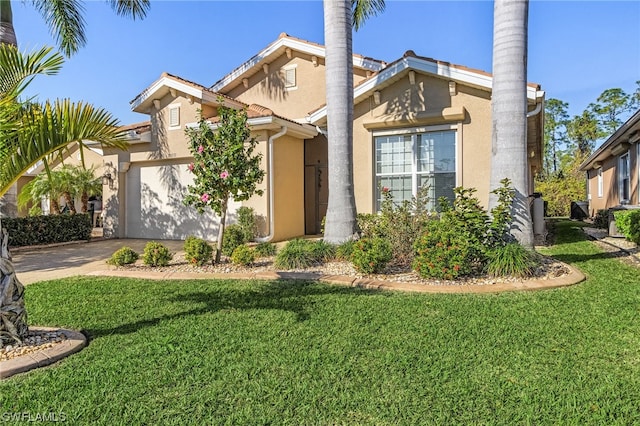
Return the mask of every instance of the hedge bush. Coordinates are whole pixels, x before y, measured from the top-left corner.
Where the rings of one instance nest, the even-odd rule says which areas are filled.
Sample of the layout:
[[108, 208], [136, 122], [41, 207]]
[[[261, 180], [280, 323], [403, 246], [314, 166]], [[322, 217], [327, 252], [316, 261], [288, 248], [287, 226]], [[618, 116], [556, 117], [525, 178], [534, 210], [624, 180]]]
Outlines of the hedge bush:
[[172, 259], [173, 255], [168, 248], [168, 247], [160, 243], [154, 241], [150, 241], [145, 246], [142, 258], [145, 265], [154, 266], [167, 266]]
[[200, 238], [190, 235], [185, 239], [184, 246], [186, 260], [190, 263], [199, 266], [201, 266], [212, 260], [214, 248], [206, 241]]
[[108, 259], [106, 263], [112, 265], [118, 266], [122, 266], [134, 263], [138, 260], [139, 256], [131, 247], [124, 246], [113, 253], [110, 259]]
[[236, 247], [231, 256], [231, 259], [234, 264], [240, 265], [247, 266], [255, 262], [256, 258], [256, 254], [254, 249], [250, 247], [246, 244], [243, 244], [237, 247]]
[[382, 272], [393, 256], [391, 243], [383, 238], [364, 238], [355, 242], [352, 249], [351, 258], [352, 263], [357, 271], [366, 274], [372, 274]]
[[223, 239], [222, 252], [225, 256], [230, 257], [235, 249], [239, 246], [248, 242], [246, 238], [246, 233], [240, 225], [236, 224], [231, 224], [233, 225], [226, 226], [224, 230], [224, 235]]
[[624, 235], [626, 239], [640, 245], [640, 210], [621, 210], [614, 212], [615, 222], [617, 230]]
[[85, 241], [90, 240], [92, 229], [91, 219], [89, 214], [81, 213], [73, 215], [66, 214], [35, 216], [20, 218], [2, 218], [2, 228], [7, 230], [9, 234], [9, 246], [14, 247], [49, 244], [73, 241]]

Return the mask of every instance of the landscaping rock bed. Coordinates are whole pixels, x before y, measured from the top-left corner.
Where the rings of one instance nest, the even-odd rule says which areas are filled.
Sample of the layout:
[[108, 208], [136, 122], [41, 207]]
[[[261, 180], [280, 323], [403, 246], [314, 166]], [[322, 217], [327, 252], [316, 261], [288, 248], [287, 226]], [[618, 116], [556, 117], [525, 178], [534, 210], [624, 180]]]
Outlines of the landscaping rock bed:
[[[427, 280], [422, 278], [408, 266], [389, 266], [382, 274], [366, 275], [358, 273], [351, 263], [343, 261], [333, 261], [300, 270], [289, 270], [285, 272], [298, 272], [313, 273], [323, 275], [334, 275], [394, 282], [413, 283], [420, 285], [442, 286], [459, 285], [488, 285], [500, 283], [509, 283], [529, 280], [552, 279], [571, 273], [568, 267], [562, 263], [551, 258], [541, 257], [541, 262], [531, 278], [475, 276], [456, 280]], [[272, 257], [260, 258], [250, 266], [242, 266], [233, 264], [229, 259], [224, 259], [220, 264], [212, 265], [194, 266], [186, 261], [183, 253], [176, 253], [168, 266], [160, 267], [154, 267], [146, 266], [139, 260], [134, 264], [126, 266], [117, 266], [111, 267], [117, 270], [133, 270], [142, 271], [146, 270], [160, 272], [216, 273], [220, 274], [229, 273], [251, 273], [275, 271]]]
[[52, 347], [57, 344], [61, 343], [67, 339], [65, 333], [59, 330], [29, 330], [27, 337], [23, 340], [22, 344], [16, 344], [8, 345], [0, 349], [0, 362], [9, 360], [19, 356], [25, 355], [43, 350]]

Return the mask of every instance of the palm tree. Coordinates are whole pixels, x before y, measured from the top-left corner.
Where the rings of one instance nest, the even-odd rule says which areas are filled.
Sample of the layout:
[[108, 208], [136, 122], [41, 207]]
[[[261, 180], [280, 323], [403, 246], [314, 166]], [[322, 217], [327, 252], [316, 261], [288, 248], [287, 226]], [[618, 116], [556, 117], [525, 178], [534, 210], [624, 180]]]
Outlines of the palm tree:
[[[128, 145], [123, 132], [118, 129], [118, 122], [107, 112], [88, 104], [73, 103], [68, 100], [47, 101], [43, 104], [21, 104], [18, 100], [20, 94], [35, 75], [56, 73], [64, 59], [58, 54], [51, 54], [51, 48], [44, 48], [33, 54], [22, 54], [12, 45], [0, 44], [0, 196], [4, 195], [13, 184], [32, 166], [44, 158], [74, 142], [79, 143], [90, 140], [100, 143], [105, 147], [127, 149]], [[24, 289], [16, 277], [8, 249], [8, 234], [0, 225], [0, 346], [13, 341], [21, 342], [27, 332], [26, 313], [23, 296]]]
[[[85, 30], [84, 9], [82, 2], [75, 0], [54, 1], [50, 0], [31, 0], [33, 5], [47, 23], [60, 48], [67, 57], [75, 53], [86, 44]], [[118, 15], [130, 17], [133, 19], [144, 18], [150, 6], [150, 0], [106, 0]], [[0, 0], [0, 43], [17, 45], [13, 24], [11, 2], [10, 0]]]
[[338, 244], [353, 238], [357, 231], [356, 212], [353, 178], [353, 70], [352, 39], [352, 25], [358, 29], [365, 19], [384, 9], [384, 0], [324, 0], [325, 41], [326, 53], [326, 85], [328, 140], [329, 194], [324, 239], [329, 243]]
[[[494, 5], [493, 74], [492, 103], [492, 154], [490, 187], [494, 189], [498, 188], [502, 179], [509, 178], [516, 192], [512, 212], [514, 220], [511, 233], [523, 246], [533, 249], [533, 229], [529, 206], [529, 173], [527, 157], [527, 98], [526, 94], [527, 74], [527, 62], [528, 0], [495, 0]], [[497, 201], [494, 194], [490, 198], [490, 207], [494, 207]]]
[[81, 198], [81, 212], [85, 214], [88, 210], [88, 201], [90, 196], [95, 195], [100, 195], [102, 192], [102, 183], [101, 178], [95, 176], [95, 167], [86, 168], [83, 166], [78, 166], [73, 168], [74, 186], [74, 190], [75, 194], [79, 194]]

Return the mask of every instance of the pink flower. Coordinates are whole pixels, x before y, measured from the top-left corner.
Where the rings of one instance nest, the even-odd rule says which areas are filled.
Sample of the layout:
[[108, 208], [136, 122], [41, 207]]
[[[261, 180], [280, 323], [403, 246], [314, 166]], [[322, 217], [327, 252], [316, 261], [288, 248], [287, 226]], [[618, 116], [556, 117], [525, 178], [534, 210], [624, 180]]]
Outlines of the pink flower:
[[200, 145], [197, 150], [199, 152], [197, 153], [202, 153], [204, 151], [204, 147], [201, 145]]
[[385, 193], [389, 192], [389, 188], [387, 187], [383, 187], [382, 190], [383, 193]]
[[201, 196], [201, 200], [206, 203], [209, 199], [210, 198], [209, 194], [206, 193]]
[[192, 172], [193, 172], [194, 168], [194, 164], [192, 163], [191, 162], [188, 166], [188, 170]]
[[220, 174], [220, 178], [225, 179], [229, 177], [229, 174], [226, 170], [224, 171]]

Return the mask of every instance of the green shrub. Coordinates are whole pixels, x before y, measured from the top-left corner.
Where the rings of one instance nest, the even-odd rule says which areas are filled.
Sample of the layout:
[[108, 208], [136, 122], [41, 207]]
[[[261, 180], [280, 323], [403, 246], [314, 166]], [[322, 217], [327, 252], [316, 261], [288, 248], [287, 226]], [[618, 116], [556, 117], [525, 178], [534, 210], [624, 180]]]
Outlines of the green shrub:
[[14, 247], [49, 244], [73, 241], [86, 241], [91, 238], [92, 226], [91, 219], [89, 215], [85, 213], [79, 213], [74, 215], [56, 215], [34, 216], [19, 218], [2, 218], [2, 227], [7, 230], [9, 237], [8, 243], [10, 247]]
[[502, 246], [498, 247], [488, 252], [487, 255], [488, 261], [486, 266], [486, 270], [488, 274], [495, 277], [506, 276], [511, 276], [520, 278], [529, 277], [533, 275], [538, 264], [535, 253], [528, 250], [515, 241]]
[[620, 233], [624, 235], [626, 239], [640, 245], [640, 210], [621, 210], [614, 212], [616, 227]]
[[317, 263], [323, 263], [332, 260], [335, 256], [335, 246], [326, 242], [323, 240], [317, 240], [313, 241], [309, 241], [312, 243], [310, 245], [312, 254], [315, 259], [317, 259]]
[[358, 214], [357, 220], [361, 238], [386, 238], [390, 243], [394, 254], [393, 259], [394, 263], [405, 265], [410, 265], [413, 258], [413, 244], [417, 236], [421, 234], [426, 224], [435, 214], [428, 209], [428, 186], [424, 186], [420, 190], [417, 197], [398, 203], [394, 202], [390, 191], [385, 188], [381, 188], [382, 200], [379, 214]]
[[185, 240], [184, 247], [186, 260], [190, 263], [199, 266], [201, 266], [212, 260], [213, 254], [213, 247], [209, 243], [204, 240], [194, 236], [188, 236]]
[[145, 265], [154, 266], [167, 266], [172, 259], [174, 257], [166, 246], [160, 243], [154, 241], [150, 241], [145, 246], [142, 258]]
[[351, 261], [351, 256], [353, 252], [356, 241], [352, 240], [348, 240], [339, 245], [335, 249], [335, 258], [338, 260], [347, 261]]
[[351, 255], [351, 261], [358, 272], [369, 274], [382, 272], [392, 257], [392, 250], [391, 243], [385, 239], [381, 238], [366, 238], [358, 240], [354, 243]]
[[237, 209], [237, 215], [238, 218], [237, 223], [240, 227], [242, 231], [244, 243], [252, 241], [256, 237], [257, 233], [257, 227], [254, 208], [243, 206]]
[[609, 228], [609, 210], [607, 209], [601, 209], [596, 212], [596, 214], [594, 218], [593, 224], [596, 228], [607, 229]]
[[243, 244], [237, 247], [236, 247], [231, 256], [231, 261], [235, 264], [248, 266], [256, 260], [256, 255], [255, 250], [251, 248], [247, 244]]
[[222, 253], [226, 256], [231, 256], [236, 247], [248, 242], [245, 238], [245, 233], [240, 225], [236, 224], [233, 224], [226, 227], [224, 231], [224, 236], [222, 248]]
[[422, 278], [455, 279], [461, 276], [470, 275], [482, 268], [482, 254], [477, 245], [469, 239], [467, 235], [461, 233], [459, 229], [453, 228], [443, 221], [431, 221], [427, 227], [427, 231], [414, 243], [415, 257], [413, 263], [413, 268]]
[[257, 256], [262, 257], [267, 257], [276, 255], [277, 249], [276, 245], [272, 243], [268, 242], [261, 242], [256, 245], [255, 250]]
[[107, 260], [107, 264], [113, 265], [120, 266], [131, 264], [136, 262], [139, 257], [138, 253], [129, 247], [124, 246], [113, 253], [110, 259]]
[[305, 239], [295, 239], [288, 242], [278, 253], [274, 261], [274, 266], [279, 269], [303, 269], [311, 266], [320, 264], [329, 259], [333, 256], [334, 252], [333, 246], [321, 240], [314, 241]]

